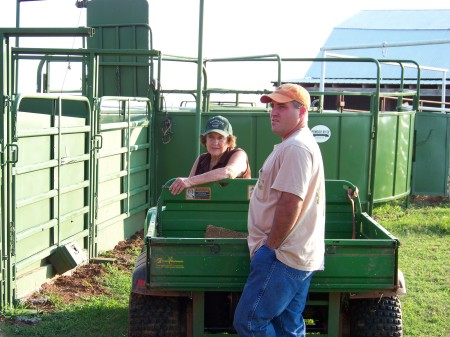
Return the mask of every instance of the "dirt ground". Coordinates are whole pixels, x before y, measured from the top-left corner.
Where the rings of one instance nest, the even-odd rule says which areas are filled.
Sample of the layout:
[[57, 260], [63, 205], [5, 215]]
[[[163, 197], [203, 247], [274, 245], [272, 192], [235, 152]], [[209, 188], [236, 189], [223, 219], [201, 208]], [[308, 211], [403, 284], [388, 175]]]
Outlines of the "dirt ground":
[[448, 204], [450, 203], [450, 199], [449, 197], [435, 196], [411, 196], [410, 199], [412, 203], [420, 204], [425, 205], [441, 205]]
[[105, 273], [105, 263], [113, 263], [117, 268], [130, 271], [130, 275], [134, 266], [136, 257], [132, 252], [140, 249], [143, 244], [143, 231], [140, 231], [127, 240], [119, 242], [112, 251], [109, 251], [97, 261], [82, 265], [77, 268], [71, 273], [67, 273], [57, 277], [46, 283], [41, 286], [40, 290], [30, 295], [24, 302], [27, 307], [35, 309], [41, 312], [49, 312], [55, 307], [46, 294], [50, 293], [54, 294], [64, 302], [69, 303], [80, 298], [103, 294], [106, 293], [106, 289], [98, 282], [98, 277]]

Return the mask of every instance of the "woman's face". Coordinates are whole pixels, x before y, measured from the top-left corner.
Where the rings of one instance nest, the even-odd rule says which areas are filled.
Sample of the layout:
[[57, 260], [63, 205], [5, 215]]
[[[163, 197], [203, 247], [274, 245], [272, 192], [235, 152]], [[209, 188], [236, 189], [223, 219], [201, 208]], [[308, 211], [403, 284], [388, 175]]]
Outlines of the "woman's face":
[[229, 145], [228, 141], [228, 137], [227, 137], [215, 132], [211, 132], [206, 135], [206, 147], [209, 154], [213, 157], [220, 157], [227, 149]]

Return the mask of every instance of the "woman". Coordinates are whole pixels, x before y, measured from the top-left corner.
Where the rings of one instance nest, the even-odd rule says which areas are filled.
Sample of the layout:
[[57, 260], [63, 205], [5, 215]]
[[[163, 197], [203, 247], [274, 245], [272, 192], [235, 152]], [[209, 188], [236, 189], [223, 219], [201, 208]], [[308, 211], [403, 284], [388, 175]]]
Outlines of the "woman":
[[173, 182], [169, 188], [172, 194], [179, 194], [186, 188], [228, 178], [251, 178], [251, 173], [246, 152], [241, 149], [236, 147], [236, 136], [233, 135], [232, 127], [228, 120], [221, 116], [216, 116], [209, 119], [206, 125], [204, 133], [200, 135], [200, 142], [206, 147], [207, 152], [200, 155], [195, 161], [188, 178], [179, 177]]

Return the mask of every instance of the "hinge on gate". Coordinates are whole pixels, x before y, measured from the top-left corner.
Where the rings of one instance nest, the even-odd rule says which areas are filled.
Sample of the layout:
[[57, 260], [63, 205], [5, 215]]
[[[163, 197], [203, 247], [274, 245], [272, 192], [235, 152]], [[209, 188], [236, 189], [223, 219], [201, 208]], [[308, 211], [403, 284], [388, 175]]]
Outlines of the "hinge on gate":
[[6, 106], [10, 107], [12, 100], [10, 96], [4, 96], [3, 99]]
[[10, 254], [11, 256], [15, 256], [15, 224], [12, 220], [10, 223]]

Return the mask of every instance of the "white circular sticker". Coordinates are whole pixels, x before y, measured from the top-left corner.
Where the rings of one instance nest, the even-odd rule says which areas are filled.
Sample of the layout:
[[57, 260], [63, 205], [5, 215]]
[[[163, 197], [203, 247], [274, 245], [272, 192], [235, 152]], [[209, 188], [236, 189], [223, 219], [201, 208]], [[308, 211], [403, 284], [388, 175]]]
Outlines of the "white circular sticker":
[[331, 136], [331, 132], [329, 128], [327, 126], [323, 125], [316, 125], [318, 126], [314, 126], [311, 130], [317, 142], [317, 143], [321, 143], [325, 142], [329, 140]]

